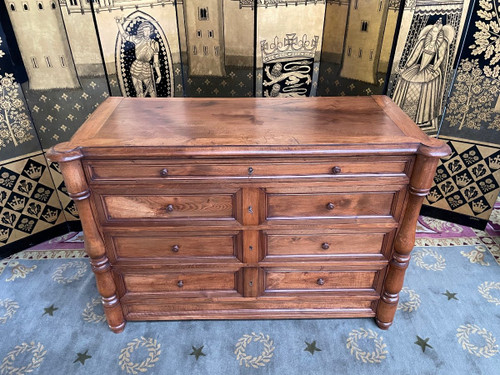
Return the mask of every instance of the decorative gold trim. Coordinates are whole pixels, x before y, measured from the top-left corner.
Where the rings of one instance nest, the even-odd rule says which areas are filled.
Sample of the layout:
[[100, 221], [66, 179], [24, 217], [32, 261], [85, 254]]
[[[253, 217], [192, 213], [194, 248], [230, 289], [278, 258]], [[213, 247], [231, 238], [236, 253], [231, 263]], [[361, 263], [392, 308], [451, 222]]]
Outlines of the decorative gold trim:
[[17, 259], [26, 260], [43, 260], [66, 259], [73, 259], [88, 258], [88, 256], [84, 250], [70, 250], [54, 249], [52, 250], [26, 250], [19, 253], [13, 255], [2, 260], [0, 264], [0, 275], [1, 275], [11, 260], [19, 260]]
[[26, 159], [31, 158], [42, 155], [43, 156], [44, 156], [44, 152], [42, 151], [36, 151], [34, 152], [15, 157], [9, 159], [5, 159], [1, 161], [0, 166], [3, 166], [9, 164]]
[[439, 139], [444, 140], [448, 140], [455, 141], [463, 143], [465, 143], [473, 145], [478, 145], [490, 147], [500, 149], [500, 145], [492, 143], [476, 140], [465, 139], [457, 137], [453, 137], [445, 135], [439, 135]]

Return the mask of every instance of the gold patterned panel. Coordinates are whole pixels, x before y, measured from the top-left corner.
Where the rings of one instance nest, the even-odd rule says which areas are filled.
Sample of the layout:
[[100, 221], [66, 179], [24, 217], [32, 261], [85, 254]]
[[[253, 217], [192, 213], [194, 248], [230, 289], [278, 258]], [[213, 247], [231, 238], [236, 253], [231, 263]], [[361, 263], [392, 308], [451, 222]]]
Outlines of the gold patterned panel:
[[500, 192], [500, 148], [453, 140], [449, 140], [448, 144], [452, 149], [452, 155], [446, 159], [442, 159], [438, 166], [433, 186], [425, 202], [429, 206], [483, 219], [488, 220], [497, 196]]
[[59, 163], [49, 162], [49, 167], [51, 175], [55, 185], [58, 198], [63, 209], [63, 214], [67, 222], [68, 221], [78, 221], [79, 217], [78, 212], [76, 206], [73, 201], [69, 196], [58, 164]]
[[10, 243], [51, 228], [65, 221], [65, 217], [62, 213], [62, 209], [48, 166], [42, 153], [36, 154], [6, 163], [0, 167], [0, 246]]

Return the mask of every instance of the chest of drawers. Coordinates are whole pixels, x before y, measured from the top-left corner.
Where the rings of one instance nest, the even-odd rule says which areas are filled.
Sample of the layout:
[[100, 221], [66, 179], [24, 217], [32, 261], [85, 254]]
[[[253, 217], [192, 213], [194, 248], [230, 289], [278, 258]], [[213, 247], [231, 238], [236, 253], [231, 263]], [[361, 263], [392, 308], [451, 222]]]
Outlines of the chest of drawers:
[[117, 333], [123, 329], [127, 320], [295, 318], [374, 317], [380, 328], [388, 328], [392, 323], [414, 241], [415, 225], [423, 198], [428, 192], [439, 157], [447, 155], [450, 149], [440, 141], [429, 138], [385, 96], [349, 98], [268, 99], [260, 98], [236, 99], [154, 99], [108, 98], [69, 141], [58, 145], [49, 151], [49, 158], [60, 165], [69, 194], [77, 204], [85, 236], [85, 247], [89, 255], [110, 328]]

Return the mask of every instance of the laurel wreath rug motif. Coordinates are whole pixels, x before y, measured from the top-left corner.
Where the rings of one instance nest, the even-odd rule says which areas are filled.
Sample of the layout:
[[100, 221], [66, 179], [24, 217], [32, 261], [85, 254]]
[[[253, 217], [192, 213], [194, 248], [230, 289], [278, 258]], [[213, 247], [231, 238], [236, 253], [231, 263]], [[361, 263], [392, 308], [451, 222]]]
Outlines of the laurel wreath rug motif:
[[479, 292], [487, 301], [496, 305], [500, 305], [500, 298], [496, 297], [491, 294], [491, 291], [494, 290], [500, 291], [500, 282], [485, 282], [480, 285], [479, 284], [478, 290]]
[[1, 300], [0, 301], [0, 314], [3, 309], [5, 309], [5, 313], [2, 315], [0, 315], [0, 324], [2, 324], [6, 323], [8, 319], [12, 318], [12, 317], [16, 312], [19, 307], [19, 304], [15, 301], [12, 300], [8, 298]]
[[[156, 362], [158, 361], [161, 353], [161, 344], [158, 343], [156, 339], [141, 337], [133, 340], [126, 345], [126, 347], [121, 350], [119, 357], [119, 366], [128, 374], [137, 374], [146, 372], [150, 368], [154, 367]], [[148, 354], [146, 358], [140, 362], [132, 362], [131, 355], [134, 351], [143, 347], [147, 349]]]
[[[236, 356], [236, 358], [239, 362], [240, 366], [245, 365], [245, 367], [250, 367], [257, 368], [265, 366], [269, 362], [273, 356], [275, 347], [273, 345], [273, 340], [270, 339], [269, 335], [265, 335], [262, 333], [257, 334], [253, 332], [250, 334], [245, 334], [237, 341], [236, 346], [234, 353]], [[257, 342], [261, 343], [263, 347], [263, 350], [260, 355], [256, 356], [247, 355], [246, 350], [247, 346], [252, 342], [256, 343]]]
[[[384, 359], [385, 359], [388, 352], [386, 348], [387, 347], [383, 340], [382, 336], [379, 337], [377, 333], [370, 329], [359, 328], [351, 331], [348, 336], [346, 344], [347, 349], [349, 349], [351, 354], [355, 356], [356, 359], [365, 363], [380, 363]], [[363, 350], [359, 345], [359, 341], [363, 339], [372, 340], [375, 346], [375, 351], [371, 351]]]
[[[58, 283], [63, 284], [69, 284], [80, 279], [84, 276], [87, 271], [88, 267], [86, 262], [82, 261], [72, 261], [74, 262], [69, 262], [59, 266], [53, 274], [52, 279]], [[76, 272], [71, 276], [64, 276], [64, 272], [69, 269], [76, 269]]]
[[97, 297], [96, 297], [86, 304], [86, 307], [82, 313], [83, 320], [86, 322], [91, 323], [97, 323], [106, 321], [105, 313], [101, 314], [97, 314], [95, 310], [96, 307], [101, 305], [101, 298]]
[[[400, 293], [400, 301], [399, 301], [398, 305], [397, 310], [401, 310], [407, 312], [411, 312], [416, 310], [419, 308], [421, 301], [420, 297], [415, 291], [415, 290], [410, 289], [407, 287], [403, 287]], [[408, 299], [407, 300], [403, 300], [402, 301], [401, 296], [408, 295]]]
[[[45, 356], [47, 352], [44, 347], [40, 342], [36, 343], [32, 341], [28, 344], [23, 342], [23, 343], [14, 347], [11, 351], [7, 353], [6, 357], [2, 361], [0, 368], [0, 374], [19, 375], [23, 375], [32, 372], [40, 366], [44, 360]], [[18, 356], [25, 353], [31, 353], [32, 355], [31, 361], [24, 365], [20, 367], [14, 367], [14, 362]]]
[[[488, 358], [492, 357], [498, 353], [498, 344], [496, 344], [496, 338], [490, 332], [485, 329], [473, 324], [469, 324], [465, 325], [461, 325], [457, 330], [457, 336], [459, 344], [461, 344], [462, 348], [471, 354], [481, 357]], [[481, 337], [486, 344], [480, 347], [476, 345], [471, 342], [471, 336], [476, 335]]]
[[[446, 266], [445, 258], [436, 251], [429, 249], [423, 249], [414, 253], [412, 257], [414, 261], [417, 266], [426, 270], [437, 271], [443, 271]], [[428, 263], [424, 258], [429, 257], [436, 259], [434, 263]]]

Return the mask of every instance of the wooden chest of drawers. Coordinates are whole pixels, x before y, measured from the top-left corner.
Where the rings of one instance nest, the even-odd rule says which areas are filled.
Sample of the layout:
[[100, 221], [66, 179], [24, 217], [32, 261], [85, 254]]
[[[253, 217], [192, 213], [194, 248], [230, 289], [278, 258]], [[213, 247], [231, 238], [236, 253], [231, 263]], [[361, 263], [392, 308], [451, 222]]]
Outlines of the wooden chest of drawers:
[[126, 320], [374, 317], [381, 328], [388, 328], [392, 322], [413, 244], [416, 221], [423, 198], [428, 192], [439, 157], [447, 155], [450, 149], [441, 142], [427, 137], [385, 96], [374, 97], [285, 99], [138, 99], [110, 98], [101, 105], [69, 142], [55, 146], [48, 154], [51, 160], [59, 163], [70, 195], [77, 203], [86, 239], [86, 245], [110, 328], [116, 332], [122, 331]]

